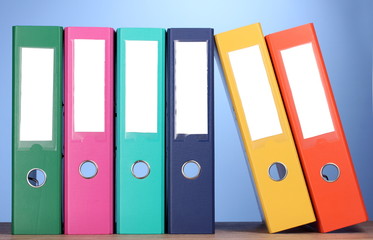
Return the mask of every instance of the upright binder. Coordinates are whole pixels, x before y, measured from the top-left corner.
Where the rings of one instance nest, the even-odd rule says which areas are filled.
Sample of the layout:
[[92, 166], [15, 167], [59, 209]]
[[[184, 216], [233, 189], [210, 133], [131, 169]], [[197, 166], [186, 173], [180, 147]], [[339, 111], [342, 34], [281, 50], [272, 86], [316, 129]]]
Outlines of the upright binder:
[[15, 26], [13, 30], [13, 113], [12, 154], [12, 234], [61, 234], [61, 179], [62, 145], [61, 121], [62, 115], [62, 48], [63, 35], [61, 27], [49, 27]]
[[64, 226], [66, 234], [113, 234], [114, 208], [114, 188], [113, 184], [114, 176], [113, 170], [114, 158], [114, 137], [113, 132], [114, 118], [113, 69], [114, 31], [110, 28], [84, 27], [67, 27], [65, 31], [65, 164], [65, 192]]
[[307, 24], [298, 27], [268, 35], [266, 38], [289, 119], [311, 196], [320, 232], [327, 232], [362, 222], [367, 221], [368, 218], [355, 172], [331, 87], [313, 24]]
[[261, 28], [259, 23], [257, 23], [215, 35], [215, 38], [231, 99], [241, 133], [241, 135], [248, 158], [257, 193], [268, 230], [271, 233], [277, 232], [316, 221], [299, 160], [286, 114]]
[[214, 124], [213, 45], [213, 29], [205, 28], [196, 29], [192, 28], [168, 29], [168, 54], [168, 79], [166, 85], [166, 125], [167, 132], [166, 136], [167, 198], [167, 227], [168, 233], [214, 233]]
[[117, 234], [159, 234], [164, 233], [164, 215], [165, 153], [165, 29], [152, 28], [119, 28], [117, 32], [117, 49], [116, 110], [117, 114], [116, 123], [116, 143], [117, 147], [116, 158], [116, 218]]

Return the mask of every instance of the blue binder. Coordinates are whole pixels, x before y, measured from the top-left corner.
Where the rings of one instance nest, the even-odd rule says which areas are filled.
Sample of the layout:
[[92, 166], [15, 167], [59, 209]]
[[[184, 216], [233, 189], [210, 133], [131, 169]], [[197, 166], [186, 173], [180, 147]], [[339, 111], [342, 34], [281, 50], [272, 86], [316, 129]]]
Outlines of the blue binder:
[[183, 233], [214, 233], [214, 120], [213, 45], [213, 29], [207, 28], [184, 28], [176, 29], [172, 28], [168, 30], [167, 36], [168, 40], [167, 56], [168, 62], [166, 92], [166, 171], [167, 175], [166, 188], [167, 229], [170, 234]]

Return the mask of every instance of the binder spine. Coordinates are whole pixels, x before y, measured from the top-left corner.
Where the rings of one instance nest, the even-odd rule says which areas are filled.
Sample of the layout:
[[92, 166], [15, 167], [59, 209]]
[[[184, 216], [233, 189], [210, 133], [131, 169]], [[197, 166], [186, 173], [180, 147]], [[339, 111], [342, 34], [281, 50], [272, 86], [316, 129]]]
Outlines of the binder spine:
[[[12, 234], [61, 234], [61, 186], [62, 136], [61, 132], [62, 100], [61, 93], [62, 77], [62, 27], [55, 27], [13, 26], [13, 104], [12, 115], [13, 121], [12, 140]], [[36, 101], [35, 94], [42, 98], [42, 102], [46, 101], [50, 104], [46, 110], [35, 102], [23, 109], [21, 104], [30, 104], [29, 100]], [[36, 111], [45, 114], [49, 118], [36, 120], [32, 113], [25, 110]], [[44, 91], [39, 88], [31, 90], [26, 88], [38, 86], [45, 87]], [[37, 126], [29, 125], [27, 121], [36, 121]], [[38, 174], [43, 173], [44, 178], [38, 180]], [[40, 57], [42, 61], [32, 61], [36, 57]], [[36, 69], [30, 69], [29, 64], [33, 64]], [[40, 85], [41, 78], [47, 85]], [[36, 76], [43, 76], [38, 78], [39, 82], [36, 81]], [[40, 122], [44, 121], [48, 124], [44, 125]], [[22, 98], [30, 98], [22, 101]], [[41, 90], [40, 94], [36, 93]]]
[[[259, 199], [268, 230], [271, 233], [280, 231], [315, 221], [315, 219], [304, 178], [282, 101], [263, 36], [259, 23], [218, 34], [215, 37], [227, 84], [247, 155]], [[285, 173], [282, 178], [274, 179], [270, 173], [270, 169], [280, 163], [284, 167], [281, 171], [277, 170], [278, 174]], [[256, 95], [257, 91], [261, 93]]]
[[[117, 56], [118, 60], [117, 77], [117, 152], [116, 161], [117, 165], [116, 174], [116, 196], [117, 232], [121, 234], [159, 234], [164, 233], [164, 193], [165, 175], [164, 171], [165, 157], [165, 29], [137, 28], [122, 28], [118, 30], [117, 44], [118, 48]], [[139, 161], [149, 167], [149, 174], [137, 178], [133, 171]], [[146, 126], [140, 125], [133, 126], [134, 120], [140, 116], [147, 119]], [[143, 68], [141, 74], [131, 75], [140, 64]], [[137, 103], [137, 97], [129, 92], [134, 90], [137, 96], [142, 96], [141, 103]], [[147, 111], [136, 114], [129, 109], [135, 106], [140, 111]], [[143, 88], [143, 92], [139, 91], [139, 85], [134, 86], [133, 81], [139, 81]], [[140, 62], [138, 58], [145, 59]], [[146, 76], [150, 71], [152, 75]], [[145, 48], [149, 52], [143, 52]], [[156, 61], [157, 67], [153, 67]], [[156, 107], [156, 117], [154, 113]]]
[[[285, 106], [305, 175], [315, 211], [319, 232], [328, 232], [362, 222], [367, 221], [368, 218], [354, 168], [333, 94], [313, 24], [308, 24], [268, 35], [266, 38], [271, 54]], [[317, 70], [316, 76], [307, 78], [298, 77], [297, 81], [304, 81], [316, 83], [320, 83], [317, 96], [313, 93], [312, 97], [303, 96], [302, 102], [310, 102], [313, 106], [317, 106], [317, 114], [321, 115], [320, 109], [328, 109], [322, 113], [327, 116], [311, 125], [301, 118], [296, 104], [299, 103], [299, 94], [296, 100], [294, 85], [291, 85], [288, 73], [292, 64], [285, 65], [284, 50], [288, 54], [296, 48], [299, 52], [300, 47], [303, 51], [307, 50], [307, 56], [303, 55], [301, 60], [308, 59]], [[332, 182], [325, 181], [322, 174], [323, 167], [330, 163], [339, 168], [340, 172], [339, 178]], [[304, 132], [307, 124], [307, 130], [312, 129], [312, 135]], [[298, 63], [297, 69], [305, 66]], [[305, 68], [311, 69], [311, 65]], [[320, 102], [321, 97], [325, 100]], [[345, 211], [346, 207], [350, 211]], [[319, 115], [315, 118], [320, 119]]]
[[[166, 141], [167, 181], [166, 185], [167, 197], [167, 227], [168, 233], [214, 233], [214, 134], [213, 71], [213, 29], [169, 29], [167, 38], [168, 44], [167, 62], [168, 66], [166, 90], [166, 120], [167, 124]], [[208, 134], [180, 134], [175, 131], [176, 125], [175, 79], [175, 44], [178, 42], [205, 42], [207, 47], [207, 82], [208, 88], [207, 95], [207, 117]], [[185, 163], [190, 160], [194, 160], [200, 164], [200, 175], [195, 179], [187, 179], [182, 174], [182, 169]], [[193, 98], [193, 92], [189, 96]]]
[[[65, 234], [109, 234], [113, 233], [114, 213], [113, 205], [114, 199], [114, 134], [113, 130], [114, 120], [114, 84], [113, 80], [114, 32], [112, 28], [80, 27], [70, 27], [65, 30], [65, 146], [65, 186], [64, 190], [65, 208]], [[78, 63], [77, 57], [78, 43], [83, 43], [79, 45], [80, 51], [88, 46], [98, 47], [96, 49], [92, 49], [78, 56], [83, 59], [88, 54], [95, 54], [96, 62], [102, 70], [99, 81], [90, 83], [88, 91], [81, 91], [77, 89], [74, 60]], [[88, 124], [83, 124], [77, 120], [75, 115], [82, 113], [73, 109], [79, 105], [73, 101], [81, 101], [80, 103], [89, 104], [93, 101], [96, 101], [96, 97], [104, 100], [103, 104], [99, 102], [99, 106], [87, 106], [81, 109], [100, 112], [88, 112], [92, 117], [87, 120], [86, 116], [81, 116]], [[81, 170], [82, 164], [90, 161], [96, 168], [96, 174], [90, 177], [83, 177]], [[90, 101], [83, 101], [75, 95], [78, 90], [80, 94], [85, 94], [89, 91], [93, 91], [93, 84], [99, 92], [97, 96], [93, 97], [89, 95]], [[90, 74], [85, 67], [79, 66], [84, 70], [83, 74]], [[91, 121], [95, 121], [95, 125], [89, 124]], [[97, 87], [101, 82], [103, 87]], [[84, 64], [85, 62], [80, 61], [79, 64]], [[98, 70], [93, 66], [91, 69]], [[86, 42], [78, 42], [82, 40]]]

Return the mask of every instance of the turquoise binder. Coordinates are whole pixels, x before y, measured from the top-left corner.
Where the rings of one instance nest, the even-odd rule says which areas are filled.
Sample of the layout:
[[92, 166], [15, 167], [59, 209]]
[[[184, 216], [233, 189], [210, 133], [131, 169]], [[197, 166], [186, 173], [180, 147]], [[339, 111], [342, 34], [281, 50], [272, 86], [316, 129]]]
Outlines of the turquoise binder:
[[165, 142], [165, 29], [139, 28], [119, 28], [117, 32], [117, 48], [116, 111], [117, 115], [116, 120], [116, 225], [118, 234], [164, 234], [164, 214]]

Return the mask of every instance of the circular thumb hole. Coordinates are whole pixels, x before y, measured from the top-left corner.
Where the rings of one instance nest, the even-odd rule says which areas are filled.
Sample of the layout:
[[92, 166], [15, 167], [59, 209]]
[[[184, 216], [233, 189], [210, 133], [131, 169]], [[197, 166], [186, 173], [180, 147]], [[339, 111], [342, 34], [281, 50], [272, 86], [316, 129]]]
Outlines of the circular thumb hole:
[[132, 174], [135, 178], [142, 179], [146, 178], [150, 173], [150, 168], [149, 164], [145, 161], [140, 160], [138, 161], [137, 161], [132, 165], [131, 170]]
[[199, 177], [201, 171], [201, 167], [199, 163], [193, 160], [192, 160], [185, 162], [182, 167], [182, 173], [185, 178], [190, 179], [195, 179]]
[[42, 187], [45, 184], [46, 180], [47, 177], [45, 172], [41, 169], [36, 168], [30, 170], [27, 175], [27, 181], [30, 186], [36, 188]]
[[96, 176], [98, 172], [98, 169], [97, 165], [94, 161], [88, 160], [82, 163], [79, 168], [80, 174], [83, 178], [90, 179]]
[[329, 164], [324, 165], [321, 170], [321, 177], [327, 182], [332, 182], [336, 181], [339, 177], [340, 176], [340, 172], [339, 168], [336, 164], [332, 163], [327, 163]]
[[270, 178], [275, 181], [282, 181], [287, 175], [287, 169], [285, 165], [279, 162], [275, 162], [270, 166], [269, 171]]

